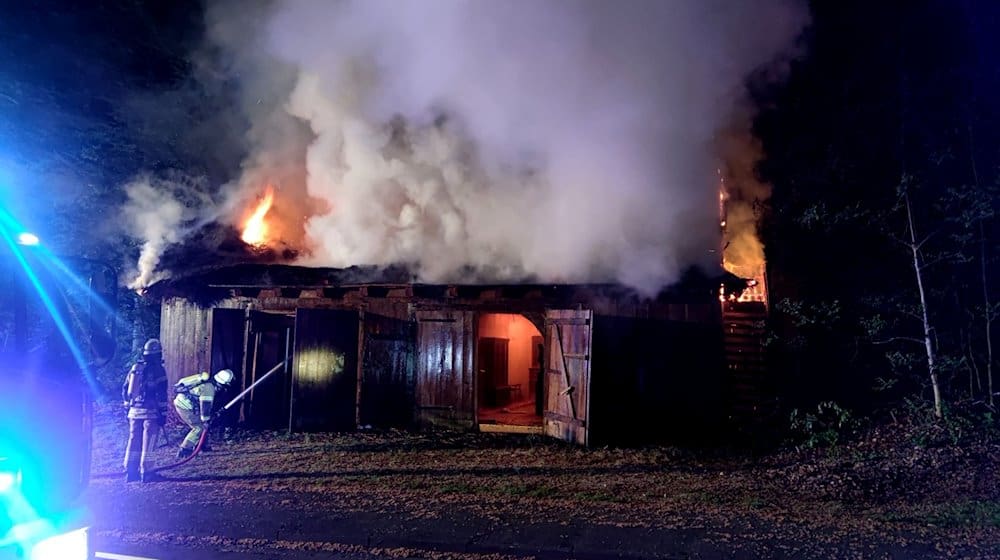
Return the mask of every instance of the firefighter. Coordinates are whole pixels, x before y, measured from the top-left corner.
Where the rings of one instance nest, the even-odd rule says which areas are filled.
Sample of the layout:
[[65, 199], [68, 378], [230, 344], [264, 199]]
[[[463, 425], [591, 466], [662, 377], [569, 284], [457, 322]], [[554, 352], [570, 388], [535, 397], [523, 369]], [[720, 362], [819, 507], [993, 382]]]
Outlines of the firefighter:
[[[228, 369], [222, 369], [213, 376], [206, 372], [184, 377], [175, 384], [176, 397], [173, 402], [176, 410], [181, 419], [191, 428], [181, 444], [177, 454], [177, 458], [185, 458], [192, 454], [208, 424], [212, 416], [215, 395], [221, 389], [228, 386], [234, 380], [234, 373]], [[206, 440], [202, 445], [202, 450], [209, 450], [206, 434]]]
[[150, 466], [150, 454], [156, 441], [158, 433], [164, 426], [167, 412], [167, 377], [162, 362], [162, 346], [158, 339], [149, 339], [144, 345], [141, 358], [132, 366], [122, 386], [122, 396], [124, 404], [128, 408], [129, 434], [124, 460], [127, 482], [141, 480], [146, 483], [155, 477]]

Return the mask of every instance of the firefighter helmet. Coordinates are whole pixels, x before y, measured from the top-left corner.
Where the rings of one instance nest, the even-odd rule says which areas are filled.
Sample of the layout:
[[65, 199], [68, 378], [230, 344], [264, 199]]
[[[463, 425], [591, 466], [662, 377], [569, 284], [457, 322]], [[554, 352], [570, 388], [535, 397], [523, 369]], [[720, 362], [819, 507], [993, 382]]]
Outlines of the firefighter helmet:
[[232, 382], [235, 376], [233, 371], [229, 369], [223, 369], [216, 373], [214, 377], [215, 382], [220, 385], [227, 385]]
[[149, 339], [145, 344], [143, 350], [143, 355], [145, 356], [162, 353], [162, 345], [158, 339]]

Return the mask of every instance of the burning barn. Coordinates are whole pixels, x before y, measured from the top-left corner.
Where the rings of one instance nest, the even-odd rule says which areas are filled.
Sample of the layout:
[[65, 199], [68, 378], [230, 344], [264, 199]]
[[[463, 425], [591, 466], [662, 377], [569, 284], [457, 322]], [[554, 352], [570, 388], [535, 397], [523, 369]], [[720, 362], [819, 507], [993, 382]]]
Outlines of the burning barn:
[[[694, 271], [653, 298], [617, 283], [425, 283], [400, 266], [332, 268], [293, 266], [297, 254], [268, 236], [266, 215], [273, 199], [270, 189], [238, 233], [234, 228], [208, 229], [187, 245], [164, 257], [174, 276], [152, 284], [145, 292], [161, 302], [161, 336], [168, 373], [174, 380], [193, 373], [228, 368], [237, 373], [237, 390], [250, 390], [228, 420], [257, 427], [296, 431], [427, 426], [544, 434], [580, 444], [699, 441], [722, 433], [725, 426], [757, 419], [768, 400], [763, 365], [762, 326], [766, 311], [762, 251], [740, 236], [744, 228], [725, 222], [737, 216], [739, 206], [720, 195], [724, 256], [731, 256], [725, 282]], [[259, 384], [262, 375], [278, 370]]]
[[149, 291], [162, 300], [161, 333], [168, 373], [175, 378], [195, 372], [231, 368], [244, 389], [287, 357], [288, 368], [252, 389], [231, 420], [253, 426], [297, 431], [441, 425], [465, 429], [545, 434], [581, 444], [627, 443], [700, 438], [717, 433], [732, 412], [732, 382], [728, 375], [717, 283], [696, 273], [652, 300], [621, 286], [606, 284], [437, 285], [413, 283], [402, 269], [322, 269], [273, 264], [247, 264], [215, 268], [160, 282]]
[[[219, 129], [217, 171], [234, 172], [222, 186], [197, 178], [141, 176], [126, 187], [126, 213], [142, 246], [132, 287], [162, 296], [162, 333], [172, 375], [229, 366], [240, 373], [244, 388], [288, 356], [291, 370], [256, 387], [239, 412], [241, 422], [304, 429], [435, 423], [490, 429], [541, 431], [580, 442], [627, 440], [637, 434], [678, 435], [757, 407], [762, 398], [733, 399], [736, 373], [745, 389], [760, 386], [760, 323], [764, 303], [744, 295], [746, 285], [719, 294], [719, 279], [687, 279], [664, 291], [689, 264], [713, 269], [723, 260], [764, 294], [763, 249], [755, 235], [756, 202], [769, 194], [754, 172], [762, 155], [743, 98], [748, 72], [756, 76], [789, 45], [796, 20], [752, 9], [677, 12], [676, 8], [619, 10], [609, 19], [600, 5], [511, 11], [500, 3], [477, 3], [433, 19], [440, 29], [429, 29], [426, 10], [362, 2], [260, 10], [208, 37], [221, 68], [233, 69], [233, 112]], [[219, 254], [194, 238], [206, 223], [241, 230], [226, 241], [249, 257], [197, 267], [193, 257]], [[728, 23], [705, 35], [703, 26], [751, 19], [767, 30], [753, 47], [732, 39]], [[723, 251], [719, 251], [711, 172], [718, 167], [723, 184]], [[723, 41], [694, 73], [689, 59], [663, 53], [700, 52], [707, 35]], [[700, 32], [634, 33], [651, 25]], [[188, 246], [181, 258], [160, 263], [166, 249]], [[484, 34], [477, 21], [509, 32]], [[339, 34], [317, 21], [349, 25]], [[557, 21], [561, 41], [544, 21]], [[393, 270], [404, 264], [418, 277]]]
[[168, 373], [174, 379], [201, 371], [234, 370], [238, 389], [248, 393], [229, 421], [290, 431], [355, 429], [359, 427], [449, 426], [464, 429], [545, 434], [580, 444], [664, 441], [704, 441], [733, 420], [737, 425], [759, 418], [768, 401], [762, 343], [766, 301], [763, 250], [755, 236], [753, 203], [723, 183], [719, 201], [724, 279], [695, 272], [696, 268], [652, 298], [620, 283], [422, 282], [402, 266], [341, 267], [295, 266], [298, 255], [280, 230], [296, 223], [287, 216], [269, 219], [276, 193], [270, 186], [237, 228], [219, 225], [207, 228], [165, 257], [162, 267], [174, 273], [145, 290], [161, 302], [161, 336]]

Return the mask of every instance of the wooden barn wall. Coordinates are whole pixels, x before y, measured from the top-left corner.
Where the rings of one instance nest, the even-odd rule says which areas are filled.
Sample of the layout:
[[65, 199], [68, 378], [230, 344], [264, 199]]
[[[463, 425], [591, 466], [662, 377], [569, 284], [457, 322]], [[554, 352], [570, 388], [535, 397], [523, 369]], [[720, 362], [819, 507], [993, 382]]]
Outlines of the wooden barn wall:
[[439, 425], [459, 427], [473, 427], [475, 415], [475, 400], [473, 390], [475, 329], [475, 313], [470, 311], [422, 311], [417, 314], [418, 334], [418, 356], [416, 374], [416, 401], [418, 420], [422, 425]]
[[360, 392], [360, 424], [378, 427], [407, 427], [414, 423], [416, 408], [416, 322], [373, 313], [369, 311], [364, 316], [364, 336], [362, 366], [362, 384]]
[[210, 341], [211, 309], [202, 307], [197, 304], [181, 298], [170, 298], [161, 304], [160, 337], [163, 348], [164, 364], [171, 387], [182, 377], [211, 369], [211, 345]]
[[[521, 313], [541, 328], [545, 308], [592, 309], [595, 313], [591, 405], [591, 444], [620, 443], [649, 438], [636, 435], [652, 432], [656, 439], [674, 441], [698, 436], [717, 425], [725, 387], [720, 385], [722, 372], [721, 321], [718, 303], [645, 302], [593, 287], [562, 287], [551, 293], [542, 288], [505, 287], [495, 288], [402, 285], [325, 288], [283, 288], [233, 289], [231, 297], [211, 303], [208, 308], [176, 296], [163, 299], [161, 333], [170, 381], [212, 367], [211, 307], [289, 313], [302, 309], [349, 311], [361, 319], [362, 336], [352, 358], [362, 363], [354, 378], [354, 418], [362, 425], [385, 427], [417, 423], [472, 427], [475, 420], [474, 370], [475, 314], [483, 312]], [[344, 405], [331, 412], [310, 411], [310, 422], [348, 424]], [[318, 322], [311, 328], [317, 333], [326, 328]], [[319, 416], [333, 414], [324, 421]]]
[[169, 381], [171, 385], [182, 377], [203, 371], [209, 371], [212, 366], [212, 347], [211, 340], [212, 308], [239, 308], [246, 305], [248, 300], [241, 298], [233, 298], [213, 303], [207, 306], [181, 297], [170, 297], [163, 300], [161, 304], [160, 339], [163, 346], [163, 355]]
[[722, 348], [722, 332], [717, 324], [596, 315], [594, 319], [591, 380], [591, 445], [617, 444], [664, 443], [699, 444], [718, 436], [726, 415], [725, 370]]

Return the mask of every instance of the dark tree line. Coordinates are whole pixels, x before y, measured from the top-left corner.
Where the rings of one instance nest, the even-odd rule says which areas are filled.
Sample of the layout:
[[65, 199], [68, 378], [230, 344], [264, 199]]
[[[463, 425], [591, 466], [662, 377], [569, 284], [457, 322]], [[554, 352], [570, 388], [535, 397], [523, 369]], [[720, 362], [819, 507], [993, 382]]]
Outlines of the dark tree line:
[[786, 407], [810, 407], [827, 400], [864, 412], [880, 411], [909, 399], [926, 406], [938, 419], [957, 407], [973, 408], [990, 415], [1000, 399], [997, 328], [1000, 293], [1000, 262], [996, 261], [1000, 229], [996, 214], [1000, 167], [1000, 40], [994, 32], [1000, 20], [1000, 7], [991, 2], [930, 0], [900, 3], [813, 1], [813, 23], [804, 37], [807, 55], [793, 63], [788, 81], [779, 87], [756, 88], [763, 110], [755, 124], [767, 155], [758, 172], [775, 187], [764, 221], [773, 310], [771, 349]]
[[5, 5], [0, 24], [0, 157], [4, 187], [45, 195], [41, 201], [22, 195], [18, 209], [33, 222], [48, 228], [47, 242], [79, 250], [82, 241], [87, 252], [131, 259], [134, 248], [123, 242], [122, 218], [116, 214], [124, 199], [123, 185], [138, 174], [182, 170], [194, 176], [225, 173], [224, 167], [236, 165], [238, 154], [221, 163], [213, 159], [212, 142], [198, 128], [227, 103], [226, 99], [211, 99], [191, 84], [194, 64], [190, 55], [201, 44], [204, 28], [201, 0], [154, 2], [143, 0], [99, 0], [88, 2], [41, 0]]
[[[188, 157], [190, 151], [203, 148], [175, 140], [188, 132], [177, 113], [198, 106], [175, 96], [163, 101], [161, 93], [182, 90], [191, 69], [188, 55], [203, 33], [198, 0], [159, 3], [134, 0], [98, 0], [90, 2], [44, 1], [6, 3], [0, 23], [0, 200], [25, 224], [38, 232], [55, 253], [98, 258], [123, 269], [134, 260], [138, 247], [126, 234], [123, 217], [117, 213], [124, 199], [123, 185], [137, 173], [180, 168], [206, 173], [206, 161]], [[117, 361], [98, 373], [103, 384], [113, 393], [126, 366], [147, 336], [156, 335], [158, 307], [124, 290], [119, 300], [120, 323]], [[158, 121], [150, 118], [157, 113], [166, 116]]]

